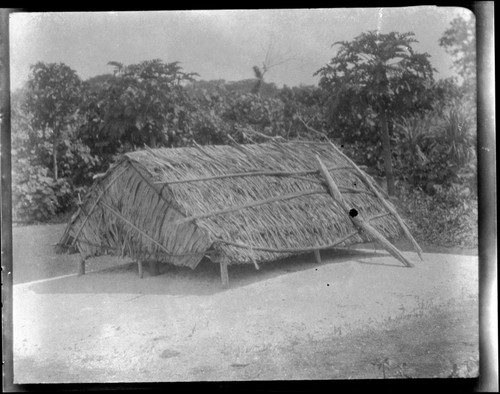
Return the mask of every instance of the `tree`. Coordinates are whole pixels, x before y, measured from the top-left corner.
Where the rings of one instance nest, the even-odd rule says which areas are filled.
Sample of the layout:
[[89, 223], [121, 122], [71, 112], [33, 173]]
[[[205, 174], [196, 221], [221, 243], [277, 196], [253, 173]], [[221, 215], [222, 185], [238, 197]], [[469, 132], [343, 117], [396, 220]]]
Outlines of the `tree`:
[[390, 130], [392, 130], [394, 118], [404, 113], [418, 111], [428, 106], [430, 99], [430, 87], [433, 81], [433, 69], [428, 59], [430, 54], [413, 52], [411, 45], [417, 42], [412, 32], [404, 33], [393, 32], [386, 34], [380, 34], [374, 30], [360, 35], [350, 42], [346, 41], [336, 42], [331, 46], [340, 45], [340, 48], [330, 62], [314, 74], [320, 76], [319, 86], [330, 94], [330, 98], [328, 103], [331, 123], [338, 121], [353, 125], [364, 122], [378, 124], [379, 136], [382, 142], [384, 163], [389, 196], [394, 194], [394, 179], [391, 156]]
[[81, 96], [82, 82], [74, 70], [62, 63], [47, 63], [39, 62], [31, 67], [31, 73], [27, 85], [27, 95], [25, 103], [27, 111], [31, 114], [31, 125], [33, 129], [41, 131], [43, 142], [47, 142], [47, 138], [51, 140], [52, 150], [52, 175], [54, 180], [58, 180], [58, 150], [61, 140], [66, 138], [75, 122]]
[[173, 146], [177, 144], [180, 137], [178, 132], [184, 129], [189, 105], [182, 84], [187, 81], [192, 81], [195, 73], [185, 73], [177, 62], [165, 63], [158, 59], [125, 66], [117, 62], [107, 63], [114, 67], [114, 75], [101, 77], [104, 82], [100, 89], [94, 89], [86, 101], [85, 110], [87, 117], [87, 123], [82, 132], [94, 149], [95, 153], [102, 155], [103, 151], [96, 151], [97, 143], [102, 148], [110, 148], [107, 153], [114, 153], [118, 147], [131, 147], [147, 144], [152, 147], [163, 145]]
[[[78, 115], [74, 115], [68, 125], [60, 134], [55, 151], [57, 155], [56, 170], [53, 169], [53, 129], [40, 128], [40, 121], [35, 118], [40, 115], [37, 111], [28, 111], [28, 101], [33, 101], [33, 90], [28, 89], [27, 82], [24, 87], [12, 93], [12, 177], [13, 213], [15, 220], [27, 221], [38, 220], [46, 220], [73, 207], [75, 202], [75, 197], [78, 192], [84, 193], [84, 187], [91, 182], [98, 159], [90, 154], [89, 149], [77, 138], [76, 129]], [[36, 107], [38, 111], [42, 107]], [[56, 180], [54, 174], [58, 175]]]
[[475, 92], [476, 84], [476, 47], [475, 20], [472, 16], [467, 20], [461, 17], [457, 17], [451, 22], [451, 26], [447, 29], [439, 40], [439, 45], [443, 47], [447, 53], [451, 55], [454, 59], [453, 66], [458, 74], [462, 77], [463, 81], [462, 86], [466, 92]]

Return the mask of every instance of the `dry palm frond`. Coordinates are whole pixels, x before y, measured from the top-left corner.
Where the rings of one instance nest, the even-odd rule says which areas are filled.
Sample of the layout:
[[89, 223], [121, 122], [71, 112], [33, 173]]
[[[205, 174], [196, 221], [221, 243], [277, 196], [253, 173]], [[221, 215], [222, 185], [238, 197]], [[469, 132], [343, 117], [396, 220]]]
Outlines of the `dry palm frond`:
[[117, 254], [126, 254], [141, 260], [157, 260], [194, 268], [205, 254], [222, 257], [231, 264], [246, 263], [257, 264], [312, 250], [373, 240], [367, 233], [360, 233], [327, 192], [323, 179], [318, 172], [315, 157], [321, 157], [348, 206], [353, 208], [370, 221], [371, 225], [386, 238], [395, 238], [407, 233], [407, 229], [390, 204], [385, 201], [367, 176], [332, 144], [306, 141], [282, 143], [273, 142], [263, 144], [224, 146], [198, 146], [186, 148], [144, 150], [125, 154], [121, 161], [96, 182], [76, 219], [68, 227], [66, 239], [74, 239], [81, 253], [87, 256], [115, 250]]

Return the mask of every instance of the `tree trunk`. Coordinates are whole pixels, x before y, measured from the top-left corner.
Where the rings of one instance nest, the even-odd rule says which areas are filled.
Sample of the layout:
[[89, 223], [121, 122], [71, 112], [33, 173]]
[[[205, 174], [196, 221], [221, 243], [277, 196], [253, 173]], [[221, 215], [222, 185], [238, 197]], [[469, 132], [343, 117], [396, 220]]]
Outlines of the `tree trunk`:
[[157, 140], [156, 135], [152, 134], [154, 135], [151, 135], [150, 140], [150, 146], [153, 150], [154, 149], [157, 147]]
[[58, 167], [57, 156], [58, 140], [56, 136], [56, 134], [54, 131], [53, 144], [53, 172], [54, 180], [58, 180]]
[[387, 191], [389, 196], [393, 196], [395, 191], [394, 181], [391, 152], [390, 138], [386, 111], [383, 109], [380, 116], [381, 124], [381, 136], [383, 148], [384, 163], [386, 176], [387, 186]]

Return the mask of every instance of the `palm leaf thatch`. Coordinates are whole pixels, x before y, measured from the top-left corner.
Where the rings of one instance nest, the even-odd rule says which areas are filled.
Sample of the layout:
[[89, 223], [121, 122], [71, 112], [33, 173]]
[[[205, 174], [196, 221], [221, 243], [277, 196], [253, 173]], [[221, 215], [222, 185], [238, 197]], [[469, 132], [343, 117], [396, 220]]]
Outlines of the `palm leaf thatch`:
[[[369, 177], [331, 143], [295, 141], [284, 143], [273, 142], [251, 145], [211, 146], [165, 149], [147, 149], [126, 154], [101, 178], [97, 180], [84, 202], [69, 224], [60, 243], [66, 246], [76, 246], [84, 257], [110, 253], [128, 256], [138, 261], [153, 260], [195, 268], [205, 254], [214, 261], [230, 264], [257, 264], [302, 253], [376, 240], [370, 232], [372, 228], [385, 238], [395, 238], [405, 235], [413, 239], [390, 203], [384, 200], [380, 192]], [[323, 173], [318, 168], [318, 160], [322, 163], [342, 197], [340, 201], [332, 195]], [[370, 225], [363, 229], [346, 212], [347, 207]]]

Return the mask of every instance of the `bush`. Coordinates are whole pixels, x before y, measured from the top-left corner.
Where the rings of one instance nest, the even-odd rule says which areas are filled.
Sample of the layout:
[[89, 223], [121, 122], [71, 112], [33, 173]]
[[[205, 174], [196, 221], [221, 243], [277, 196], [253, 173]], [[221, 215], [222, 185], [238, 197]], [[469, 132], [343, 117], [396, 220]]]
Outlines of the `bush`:
[[29, 222], [49, 220], [59, 213], [70, 207], [72, 203], [72, 190], [70, 185], [65, 178], [61, 178], [56, 181], [48, 175], [49, 170], [45, 167], [38, 165], [32, 165], [25, 159], [18, 159], [13, 172], [13, 221]]
[[404, 118], [397, 122], [393, 139], [393, 154], [396, 173], [399, 179], [431, 193], [435, 193], [440, 188], [450, 189], [455, 185], [461, 185], [460, 189], [467, 188], [472, 195], [476, 193], [477, 183], [475, 111], [462, 103], [456, 102], [446, 108], [427, 113], [422, 115]]
[[418, 188], [413, 188], [407, 184], [398, 184], [398, 208], [406, 219], [412, 233], [418, 240], [441, 246], [458, 246], [468, 248], [478, 247], [478, 205], [477, 198], [472, 198], [466, 194], [456, 185], [445, 188], [439, 188], [432, 197]]

